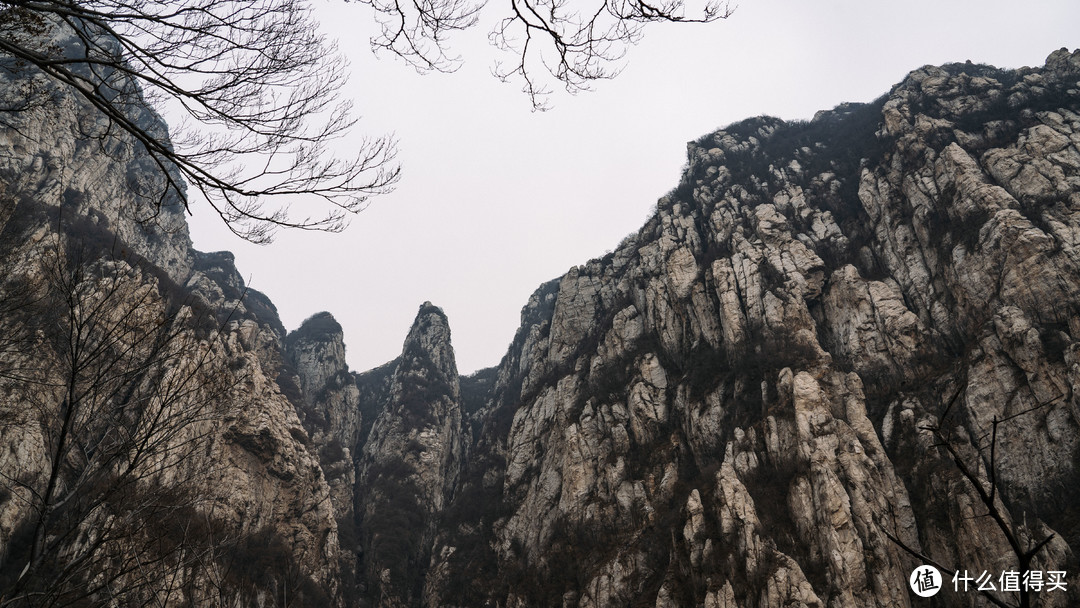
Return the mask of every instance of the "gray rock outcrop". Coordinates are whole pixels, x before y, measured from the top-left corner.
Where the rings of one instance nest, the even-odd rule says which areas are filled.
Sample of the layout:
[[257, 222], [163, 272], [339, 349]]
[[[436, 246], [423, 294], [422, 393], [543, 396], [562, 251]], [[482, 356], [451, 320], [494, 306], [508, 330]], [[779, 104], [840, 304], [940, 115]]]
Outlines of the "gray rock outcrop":
[[[341, 327], [328, 312], [316, 314], [288, 336], [270, 300], [245, 286], [230, 254], [192, 251], [178, 200], [140, 197], [163, 183], [136, 144], [105, 129], [90, 107], [64, 90], [0, 123], [0, 543], [0, 599], [42, 597], [58, 605], [77, 599], [90, 605], [619, 607], [628, 606], [731, 608], [915, 606], [907, 576], [927, 559], [948, 571], [935, 606], [1080, 604], [1080, 396], [1080, 53], [1060, 50], [1041, 67], [1009, 71], [971, 64], [920, 67], [875, 103], [842, 105], [802, 123], [758, 116], [689, 143], [686, 175], [641, 229], [608, 254], [539, 287], [523, 308], [520, 327], [499, 366], [459, 378], [446, 314], [428, 302], [421, 306], [398, 359], [359, 375], [348, 370]], [[1064, 588], [1024, 593], [953, 591], [951, 568], [967, 573], [1062, 572]], [[13, 64], [0, 77], [5, 100], [45, 84]], [[150, 109], [131, 108], [165, 139], [167, 128]]]
[[[78, 224], [97, 225], [116, 235], [127, 251], [144, 258], [167, 273], [175, 283], [184, 283], [191, 271], [193, 261], [183, 200], [184, 182], [175, 168], [168, 168], [168, 178], [134, 138], [120, 132], [86, 100], [69, 87], [62, 86], [18, 60], [2, 60], [0, 72], [0, 107], [7, 108], [0, 131], [0, 174], [5, 188], [0, 194], [22, 204], [46, 206], [52, 215], [64, 215], [71, 230]], [[40, 29], [35, 38], [42, 46], [59, 45], [71, 59], [87, 56], [86, 44], [66, 25], [48, 22], [26, 28], [29, 33]], [[158, 114], [138, 97], [124, 106], [131, 120], [171, 147], [168, 128]], [[14, 216], [29, 213], [12, 204], [0, 218], [0, 227]], [[118, 89], [139, 88], [133, 81], [116, 76], [125, 84], [113, 83]], [[4, 13], [13, 28], [19, 27], [12, 12]]]
[[[573, 269], [531, 299], [489, 401], [485, 426], [469, 457], [488, 469], [466, 473], [458, 501], [495, 501], [470, 519], [456, 513], [445, 521], [426, 605], [585, 606], [912, 606], [906, 579], [918, 562], [907, 549], [973, 575], [1021, 570], [1020, 557], [963, 471], [995, 495], [996, 510], [1023, 552], [1039, 547], [1031, 568], [1069, 572], [1067, 589], [1036, 594], [1039, 605], [1064, 606], [1076, 602], [1076, 467], [1080, 424], [1074, 387], [1080, 272], [1074, 247], [1080, 198], [1080, 54], [1060, 51], [1041, 69], [1006, 71], [971, 64], [921, 68], [873, 104], [847, 104], [803, 124], [757, 117], [689, 144], [687, 175], [642, 229], [606, 257]], [[954, 593], [948, 580], [942, 605], [969, 605], [979, 593]], [[1001, 601], [1020, 602], [1018, 594], [997, 593]]]
[[439, 515], [452, 498], [457, 482], [463, 454], [459, 380], [446, 317], [442, 310], [426, 302], [420, 308], [394, 369], [387, 401], [372, 427], [364, 445], [357, 488], [358, 513], [363, 543], [367, 593], [372, 602], [386, 606], [410, 606], [418, 603]]
[[356, 475], [355, 465], [362, 421], [359, 391], [346, 363], [342, 329], [331, 314], [323, 312], [309, 318], [295, 331], [288, 335], [286, 342], [288, 357], [298, 377], [302, 403], [303, 424], [318, 450], [323, 471], [332, 489], [332, 501], [338, 518], [352, 518]]
[[[231, 606], [342, 605], [336, 523], [331, 491], [293, 401], [281, 390], [284, 330], [269, 299], [245, 286], [229, 253], [203, 254], [192, 250], [179, 191], [164, 189], [164, 177], [137, 142], [109, 126], [82, 98], [16, 63], [0, 69], [0, 91], [5, 109], [25, 100], [28, 107], [5, 113], [0, 125], [0, 327], [0, 492], [0, 599], [25, 605], [210, 605]], [[166, 124], [135, 94], [128, 104], [135, 120], [167, 142]], [[44, 23], [44, 44], [78, 44], [69, 33]]]

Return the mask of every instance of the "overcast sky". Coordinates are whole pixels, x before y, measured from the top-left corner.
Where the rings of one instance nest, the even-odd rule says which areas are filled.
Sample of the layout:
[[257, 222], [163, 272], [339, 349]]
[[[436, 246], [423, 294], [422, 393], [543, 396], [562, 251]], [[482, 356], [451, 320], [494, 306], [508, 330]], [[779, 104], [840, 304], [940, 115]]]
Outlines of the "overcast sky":
[[[367, 40], [374, 32], [367, 7], [338, 0], [316, 0], [316, 10], [328, 36], [337, 40], [353, 66], [349, 91], [361, 115], [360, 134], [396, 134], [404, 174], [395, 192], [375, 199], [342, 234], [281, 232], [270, 246], [250, 246], [228, 233], [213, 214], [196, 208], [190, 224], [195, 246], [202, 251], [232, 250], [243, 277], [273, 300], [290, 331], [315, 312], [330, 311], [343, 326], [349, 363], [355, 372], [369, 369], [396, 357], [419, 305], [429, 299], [449, 316], [459, 369], [463, 374], [497, 364], [513, 337], [521, 308], [538, 285], [608, 251], [643, 224], [658, 199], [678, 183], [688, 141], [743, 118], [764, 114], [800, 120], [845, 101], [871, 101], [920, 65], [970, 61], [1006, 67], [1040, 65], [1053, 49], [1080, 47], [1080, 2], [1073, 0], [1023, 2], [920, 0], [900, 2], [818, 0], [743, 0], [729, 19], [708, 25], [665, 25], [647, 29], [643, 42], [630, 50], [621, 76], [581, 95], [554, 94], [550, 111], [534, 114], [518, 83], [503, 84], [489, 74], [497, 53], [488, 46], [484, 25], [455, 38], [453, 48], [466, 59], [458, 73], [419, 75], [393, 56], [373, 57]], [[486, 13], [494, 18], [503, 4], [493, 0]]]

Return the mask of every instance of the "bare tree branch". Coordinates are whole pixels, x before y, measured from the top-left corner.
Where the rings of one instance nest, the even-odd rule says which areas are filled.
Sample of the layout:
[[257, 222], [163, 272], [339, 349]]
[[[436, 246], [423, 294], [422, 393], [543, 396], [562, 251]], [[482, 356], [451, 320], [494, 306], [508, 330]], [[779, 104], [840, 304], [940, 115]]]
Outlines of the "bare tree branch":
[[[143, 0], [1, 0], [0, 5], [0, 72], [19, 77], [39, 75], [100, 113], [99, 135], [125, 133], [144, 149], [165, 179], [160, 189], [142, 194], [157, 209], [170, 198], [188, 202], [186, 185], [193, 187], [240, 237], [264, 243], [278, 227], [336, 231], [343, 228], [346, 215], [361, 210], [369, 196], [390, 190], [398, 178], [394, 141], [388, 137], [361, 140], [353, 158], [336, 158], [326, 146], [349, 133], [354, 125], [351, 103], [338, 97], [346, 78], [345, 59], [319, 34], [304, 0], [228, 1], [210, 0], [150, 2]], [[188, 118], [169, 139], [156, 118], [143, 107], [146, 102]], [[288, 205], [299, 202], [309, 207], [315, 200], [324, 203], [310, 215], [296, 214]], [[23, 111], [26, 101], [12, 100], [5, 104], [10, 111]]]
[[[509, 0], [508, 14], [500, 18], [488, 36], [495, 48], [515, 57], [512, 61], [495, 63], [492, 74], [505, 81], [519, 79], [535, 110], [546, 110], [550, 86], [545, 82], [549, 77], [571, 93], [588, 90], [593, 81], [612, 78], [619, 73], [619, 64], [630, 46], [640, 41], [645, 25], [652, 23], [706, 23], [729, 17], [734, 9], [722, 0], [707, 0], [695, 9], [688, 9], [683, 0], [663, 0], [657, 4], [640, 0]], [[373, 49], [389, 51], [403, 58], [419, 71], [454, 71], [460, 64], [460, 58], [448, 54], [447, 35], [475, 25], [486, 2], [470, 3], [465, 0], [355, 0], [374, 8], [382, 32], [371, 41]]]
[[[152, 221], [164, 206], [181, 202], [190, 210], [188, 192], [206, 201], [234, 233], [253, 242], [268, 242], [278, 227], [340, 231], [349, 214], [362, 210], [370, 196], [390, 191], [400, 176], [393, 137], [349, 139], [359, 152], [348, 158], [335, 157], [328, 145], [350, 133], [355, 124], [350, 101], [339, 98], [346, 76], [344, 57], [318, 33], [306, 0], [0, 0], [0, 76], [30, 84], [0, 100], [0, 125], [18, 130], [21, 122], [13, 118], [69, 95], [99, 114], [91, 137], [129, 138], [149, 155], [151, 165], [163, 176], [161, 182], [138, 193], [150, 209], [141, 215]], [[519, 80], [534, 109], [545, 109], [553, 82], [572, 93], [588, 89], [593, 81], [615, 77], [629, 46], [639, 41], [647, 23], [705, 23], [728, 17], [732, 9], [722, 0], [704, 0], [692, 9], [681, 0], [510, 0], [507, 15], [495, 23], [490, 42], [516, 59], [494, 65], [493, 74], [504, 80]], [[371, 41], [374, 49], [394, 52], [420, 71], [454, 71], [461, 59], [449, 53], [448, 36], [477, 24], [486, 0], [356, 0], [371, 7], [382, 32]], [[146, 103], [182, 118], [170, 137]]]
[[[936, 447], [942, 448], [967, 482], [972, 487], [987, 510], [984, 515], [992, 519], [1005, 538], [1016, 559], [1020, 574], [1028, 572], [1036, 555], [1056, 537], [1053, 533], [1036, 543], [1024, 542], [1020, 531], [1010, 522], [998, 493], [997, 456], [998, 427], [1003, 423], [1046, 406], [1049, 402], [1038, 405], [1001, 419], [996, 416], [992, 418], [989, 446], [981, 446], [977, 440], [972, 443], [977, 457], [969, 463], [962, 454], [952, 435], [944, 426], [944, 421], [965, 391], [961, 387], [948, 402], [937, 424], [923, 426], [918, 428], [932, 432], [936, 440]], [[1033, 597], [1025, 584], [1016, 594], [1016, 603], [1010, 603], [987, 590], [979, 589], [980, 595], [993, 604], [1005, 608], [1030, 608]], [[879, 526], [887, 537], [901, 549], [925, 563], [932, 565], [944, 572], [957, 573], [957, 569], [944, 566], [927, 555], [914, 549], [883, 527]], [[987, 449], [989, 453], [988, 461], [984, 464], [980, 459]], [[979, 471], [985, 467], [985, 475]]]
[[[8, 547], [0, 568], [0, 606], [139, 605], [181, 597], [172, 583], [214, 556], [213, 534], [187, 534], [188, 528], [201, 520], [208, 497], [201, 485], [212, 465], [208, 451], [234, 378], [219, 363], [221, 325], [202, 338], [194, 328], [190, 306], [172, 301], [142, 269], [107, 255], [91, 252], [58, 238], [53, 245], [33, 254], [39, 266], [27, 276], [37, 276], [44, 292], [20, 303], [33, 315], [29, 324], [33, 341], [20, 341], [12, 351], [13, 366], [33, 360], [34, 369], [0, 378], [0, 418], [7, 425], [39, 430], [44, 463], [41, 470], [0, 475], [0, 489], [19, 497], [23, 523], [19, 550]], [[0, 318], [0, 330], [6, 331], [23, 320], [12, 315]], [[27, 412], [21, 419], [7, 419], [11, 409]], [[21, 382], [22, 375], [40, 378], [38, 383]], [[0, 301], [10, 294], [0, 290]]]

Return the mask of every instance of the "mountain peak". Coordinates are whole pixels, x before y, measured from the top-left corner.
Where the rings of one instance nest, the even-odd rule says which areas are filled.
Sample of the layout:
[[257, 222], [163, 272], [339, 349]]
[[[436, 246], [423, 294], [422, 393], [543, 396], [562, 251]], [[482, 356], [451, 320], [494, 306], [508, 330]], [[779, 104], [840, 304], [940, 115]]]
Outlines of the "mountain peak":
[[299, 328], [289, 333], [289, 339], [328, 340], [342, 340], [343, 329], [332, 314], [326, 311], [322, 311], [311, 316], [304, 321]]
[[451, 335], [448, 319], [442, 309], [426, 301], [420, 308], [407, 337], [402, 352], [402, 360], [399, 366], [399, 374], [420, 367], [430, 367], [446, 380], [457, 378], [456, 360], [451, 342]]

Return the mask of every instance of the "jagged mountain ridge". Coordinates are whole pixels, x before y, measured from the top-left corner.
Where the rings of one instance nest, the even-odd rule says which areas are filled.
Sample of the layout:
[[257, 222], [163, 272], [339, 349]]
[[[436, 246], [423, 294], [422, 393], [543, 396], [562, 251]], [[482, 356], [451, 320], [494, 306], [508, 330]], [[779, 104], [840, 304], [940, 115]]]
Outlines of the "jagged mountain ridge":
[[[1069, 572], [1067, 591], [1040, 595], [1041, 606], [1076, 603], [1077, 330], [1080, 175], [1080, 54], [1058, 51], [1043, 68], [1008, 71], [972, 65], [921, 68], [876, 103], [845, 105], [803, 124], [762, 117], [738, 123], [689, 145], [687, 174], [644, 227], [609, 254], [540, 287], [522, 311], [522, 325], [499, 367], [458, 378], [446, 318], [435, 306], [423, 305], [398, 359], [358, 375], [345, 366], [341, 327], [323, 312], [287, 336], [269, 300], [245, 287], [229, 253], [194, 253], [183, 229], [137, 222], [139, 205], [116, 179], [93, 190], [95, 174], [124, 175], [103, 165], [139, 166], [138, 150], [122, 142], [98, 155], [62, 117], [93, 114], [70, 96], [23, 119], [40, 131], [4, 128], [4, 230], [7, 297], [44, 276], [41, 260], [83, 242], [122, 242], [132, 251], [102, 251], [106, 276], [129, 277], [134, 291], [159, 293], [163, 309], [189, 307], [176, 321], [192, 352], [205, 352], [227, 389], [213, 404], [223, 409], [203, 435], [217, 465], [196, 484], [198, 508], [226, 541], [197, 566], [167, 553], [165, 574], [185, 580], [164, 603], [212, 605], [212, 594], [238, 605], [523, 606], [911, 606], [905, 580], [917, 562], [887, 535], [948, 565], [978, 572], [1016, 567], [1004, 536], [981, 512], [977, 494], [928, 428], [939, 424], [950, 432], [961, 461], [984, 471], [991, 465], [985, 444], [995, 416], [1002, 419], [992, 465], [1009, 522], [1025, 544], [1053, 536], [1036, 556], [1035, 567]], [[0, 585], [9, 583], [23, 562], [20, 526], [30, 512], [16, 500], [49, 470], [49, 419], [19, 421], [0, 430], [4, 468], [28, 479], [0, 494]], [[77, 227], [57, 236], [45, 227], [49, 208], [77, 218]], [[3, 414], [18, 411], [20, 385], [5, 374]], [[24, 344], [2, 343], [5, 366], [25, 360]], [[976, 595], [945, 591], [939, 605], [969, 605]], [[4, 308], [7, 334], [26, 321]], [[132, 538], [114, 545], [120, 555], [136, 552]], [[41, 147], [53, 138], [67, 157]]]
[[[995, 475], [1024, 543], [1053, 536], [1036, 560], [1046, 568], [1074, 571], [1076, 415], [1073, 395], [1078, 270], [1071, 249], [1077, 199], [1077, 55], [1057, 51], [1044, 69], [1012, 72], [968, 64], [922, 68], [874, 104], [843, 106], [800, 125], [767, 118], [747, 120], [689, 145], [687, 176], [643, 229], [613, 252], [540, 289], [523, 312], [523, 326], [502, 364], [456, 499], [447, 515], [427, 586], [427, 605], [777, 605], [908, 605], [906, 578], [916, 564], [889, 535], [954, 567], [1001, 572], [1017, 566], [1003, 536], [987, 518], [971, 519], [980, 500], [926, 428], [941, 423], [964, 449], [961, 463], [987, 467], [992, 418], [1018, 417], [996, 434]], [[1042, 595], [1043, 605], [1069, 605], [1072, 592]], [[946, 603], [972, 600], [946, 592]]]

